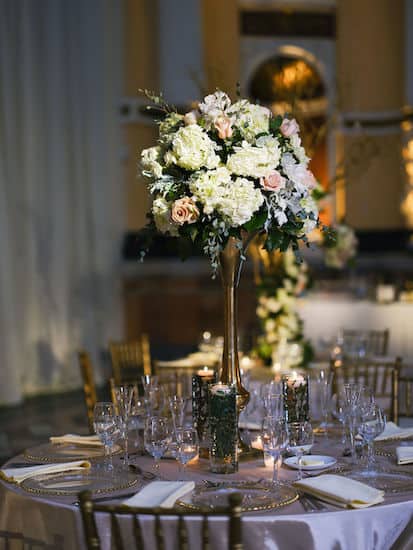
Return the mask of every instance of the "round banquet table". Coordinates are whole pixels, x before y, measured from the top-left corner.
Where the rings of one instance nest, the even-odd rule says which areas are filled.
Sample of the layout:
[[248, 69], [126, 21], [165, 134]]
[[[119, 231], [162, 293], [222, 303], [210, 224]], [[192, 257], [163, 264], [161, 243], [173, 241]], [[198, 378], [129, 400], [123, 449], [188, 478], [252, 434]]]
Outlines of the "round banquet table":
[[[299, 500], [287, 506], [269, 511], [243, 513], [243, 541], [245, 550], [389, 550], [413, 515], [413, 490], [386, 496], [382, 504], [359, 510], [337, 508], [326, 504], [328, 510], [310, 513], [305, 511]], [[0, 480], [0, 532], [16, 533], [27, 538], [32, 537], [46, 542], [55, 550], [81, 550], [85, 548], [82, 533], [82, 525], [79, 507], [73, 504], [75, 497], [34, 496], [15, 485]], [[222, 481], [235, 479], [250, 480], [270, 478], [272, 471], [264, 466], [262, 458], [241, 462], [238, 473], [230, 475], [220, 475], [209, 473], [207, 460], [201, 459], [188, 466], [186, 477], [195, 481], [205, 479]], [[339, 457], [339, 463], [343, 464], [349, 460], [341, 457], [341, 448], [333, 439], [325, 440], [324, 436], [317, 435], [312, 453]], [[226, 521], [216, 517], [211, 532], [211, 548], [217, 550], [226, 548]], [[161, 461], [161, 476], [167, 479], [178, 479], [178, 464], [170, 458]], [[199, 519], [189, 519], [188, 531], [191, 550], [199, 547]], [[110, 548], [109, 527], [104, 516], [99, 515], [97, 520], [102, 540], [102, 546], [105, 550]], [[382, 464], [413, 474], [413, 465], [397, 467], [394, 457], [377, 456], [377, 460]], [[130, 460], [149, 472], [152, 468], [152, 458], [138, 455]], [[293, 480], [298, 473], [284, 465], [279, 473], [282, 480]], [[166, 537], [166, 550], [174, 547], [173, 535]], [[132, 489], [126, 489], [112, 496], [130, 495]], [[10, 460], [8, 464], [25, 461], [24, 457], [20, 456]], [[144, 536], [152, 536], [147, 529]], [[119, 458], [115, 463], [120, 468]]]

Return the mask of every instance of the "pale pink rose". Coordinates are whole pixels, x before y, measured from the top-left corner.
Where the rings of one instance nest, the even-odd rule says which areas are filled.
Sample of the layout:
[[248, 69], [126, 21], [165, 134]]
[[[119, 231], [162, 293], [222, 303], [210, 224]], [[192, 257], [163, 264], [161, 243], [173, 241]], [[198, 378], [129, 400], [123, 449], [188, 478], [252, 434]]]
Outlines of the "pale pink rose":
[[268, 191], [276, 191], [280, 189], [284, 188], [286, 179], [276, 170], [272, 172], [267, 176], [260, 178], [260, 183], [263, 188]]
[[299, 133], [299, 126], [295, 119], [290, 119], [284, 118], [280, 127], [280, 130], [284, 137], [290, 137], [295, 134]]
[[186, 126], [190, 125], [197, 124], [198, 116], [198, 114], [196, 110], [194, 110], [189, 112], [184, 115], [184, 123]]
[[191, 224], [197, 221], [199, 215], [199, 211], [194, 201], [189, 197], [184, 197], [177, 200], [173, 203], [171, 213], [171, 220], [179, 225], [183, 225], [185, 223]]
[[317, 186], [317, 182], [313, 174], [310, 170], [307, 169], [305, 172], [304, 178], [304, 182], [303, 182], [306, 187], [311, 190], [315, 188]]
[[231, 125], [231, 119], [224, 115], [222, 115], [217, 117], [214, 123], [215, 128], [218, 130], [218, 136], [220, 139], [224, 139], [231, 138], [231, 137], [233, 133]]

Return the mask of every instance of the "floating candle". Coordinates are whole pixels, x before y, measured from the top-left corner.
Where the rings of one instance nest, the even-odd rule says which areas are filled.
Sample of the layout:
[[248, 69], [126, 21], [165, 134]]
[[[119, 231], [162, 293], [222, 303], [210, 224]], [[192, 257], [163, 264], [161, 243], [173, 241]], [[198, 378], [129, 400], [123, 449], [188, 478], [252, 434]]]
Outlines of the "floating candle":
[[215, 371], [206, 366], [203, 367], [203, 368], [197, 371], [197, 375], [203, 377], [214, 377], [215, 373]]

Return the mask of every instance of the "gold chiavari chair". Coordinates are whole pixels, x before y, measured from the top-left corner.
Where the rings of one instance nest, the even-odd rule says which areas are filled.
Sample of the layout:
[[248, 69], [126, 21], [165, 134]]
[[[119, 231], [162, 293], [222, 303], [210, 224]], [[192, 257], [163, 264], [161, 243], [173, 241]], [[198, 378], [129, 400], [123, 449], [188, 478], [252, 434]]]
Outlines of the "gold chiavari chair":
[[[95, 518], [95, 512], [110, 514], [110, 523], [112, 546], [115, 550], [143, 550], [147, 548], [151, 550], [164, 550], [164, 539], [163, 526], [164, 520], [175, 518], [177, 543], [175, 547], [181, 550], [189, 550], [187, 531], [185, 520], [193, 517], [202, 518], [201, 530], [202, 544], [202, 550], [210, 549], [209, 523], [210, 517], [228, 517], [228, 550], [243, 550], [242, 539], [241, 505], [242, 495], [235, 493], [230, 495], [228, 507], [212, 510], [201, 511], [197, 510], [192, 510], [156, 508], [133, 508], [122, 505], [100, 505], [92, 501], [90, 492], [85, 491], [79, 495], [79, 499], [82, 516], [87, 548], [89, 550], [101, 550], [101, 544]], [[154, 518], [154, 528], [151, 523], [144, 527], [147, 535], [147, 529], [154, 529], [155, 548], [152, 544], [145, 548], [141, 521], [143, 517]], [[126, 543], [122, 534], [121, 525], [119, 519], [123, 516], [129, 516], [132, 522], [133, 544], [129, 541]], [[168, 537], [172, 536], [169, 530], [170, 522], [168, 522]]]
[[345, 383], [354, 383], [363, 385], [373, 389], [377, 403], [384, 408], [389, 419], [396, 423], [398, 422], [399, 412], [399, 380], [402, 361], [401, 358], [391, 359], [385, 358], [381, 359], [376, 358], [363, 360], [358, 359], [353, 362], [349, 360], [344, 361], [342, 365], [337, 367], [332, 363], [331, 368], [334, 374], [333, 381], [333, 393], [338, 393]]
[[89, 353], [81, 349], [78, 353], [78, 358], [83, 384], [83, 388], [86, 408], [90, 433], [94, 433], [93, 422], [93, 411], [97, 400], [96, 389], [93, 372], [93, 365]]
[[344, 349], [349, 351], [351, 353], [356, 353], [363, 347], [363, 354], [368, 357], [375, 356], [387, 356], [389, 338], [390, 334], [388, 329], [382, 330], [365, 330], [343, 329], [342, 333]]
[[112, 373], [115, 384], [119, 385], [125, 382], [132, 381], [136, 382], [140, 375], [145, 374], [151, 374], [152, 370], [149, 339], [146, 334], [142, 334], [138, 340], [126, 342], [110, 342], [109, 347], [112, 365]]

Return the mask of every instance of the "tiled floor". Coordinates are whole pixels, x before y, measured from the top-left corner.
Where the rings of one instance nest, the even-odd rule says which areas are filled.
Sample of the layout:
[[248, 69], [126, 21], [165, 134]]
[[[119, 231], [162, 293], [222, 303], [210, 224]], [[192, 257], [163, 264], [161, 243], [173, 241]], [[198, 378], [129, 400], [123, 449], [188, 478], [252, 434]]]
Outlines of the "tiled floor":
[[[67, 433], [87, 434], [88, 430], [83, 394], [80, 389], [74, 392], [34, 397], [26, 400], [24, 404], [17, 406], [0, 408], [0, 463], [17, 454], [23, 450], [47, 441], [50, 435], [59, 435]], [[106, 390], [100, 390], [100, 399], [106, 398]]]

